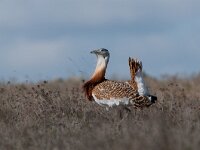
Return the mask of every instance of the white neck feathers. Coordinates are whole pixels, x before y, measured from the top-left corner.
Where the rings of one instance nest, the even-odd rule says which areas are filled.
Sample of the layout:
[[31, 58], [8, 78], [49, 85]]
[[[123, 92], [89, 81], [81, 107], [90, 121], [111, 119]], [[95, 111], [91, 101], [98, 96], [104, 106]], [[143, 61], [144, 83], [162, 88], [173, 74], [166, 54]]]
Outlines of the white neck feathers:
[[98, 75], [101, 74], [102, 74], [103, 78], [105, 75], [105, 74], [107, 66], [109, 59], [109, 57], [105, 57], [105, 58], [101, 55], [97, 55], [97, 63], [95, 71], [93, 74], [92, 78], [93, 78]]

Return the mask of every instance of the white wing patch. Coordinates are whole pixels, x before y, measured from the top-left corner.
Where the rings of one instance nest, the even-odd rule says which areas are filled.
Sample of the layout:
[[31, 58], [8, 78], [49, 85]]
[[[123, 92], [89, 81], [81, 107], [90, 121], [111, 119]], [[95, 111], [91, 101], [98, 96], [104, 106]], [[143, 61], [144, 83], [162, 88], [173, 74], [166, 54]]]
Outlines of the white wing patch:
[[136, 84], [137, 82], [138, 91], [140, 95], [144, 95], [143, 96], [148, 94], [148, 91], [145, 85], [144, 80], [142, 74], [141, 70], [140, 72], [139, 70], [136, 74], [135, 78]]
[[97, 99], [95, 95], [93, 93], [92, 95], [96, 103], [98, 103], [100, 105], [106, 105], [110, 107], [115, 106], [124, 105], [128, 105], [130, 102], [128, 98], [126, 97], [118, 99], [114, 98], [106, 99]]

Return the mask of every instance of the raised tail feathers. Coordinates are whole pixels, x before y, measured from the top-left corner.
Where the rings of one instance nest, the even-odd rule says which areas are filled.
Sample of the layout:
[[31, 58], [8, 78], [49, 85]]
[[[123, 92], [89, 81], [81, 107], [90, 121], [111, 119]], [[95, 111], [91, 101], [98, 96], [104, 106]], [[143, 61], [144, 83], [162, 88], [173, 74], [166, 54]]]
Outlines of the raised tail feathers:
[[136, 59], [129, 57], [129, 66], [130, 70], [131, 80], [134, 81], [135, 79], [136, 74], [138, 71], [142, 71], [142, 62], [137, 59]]

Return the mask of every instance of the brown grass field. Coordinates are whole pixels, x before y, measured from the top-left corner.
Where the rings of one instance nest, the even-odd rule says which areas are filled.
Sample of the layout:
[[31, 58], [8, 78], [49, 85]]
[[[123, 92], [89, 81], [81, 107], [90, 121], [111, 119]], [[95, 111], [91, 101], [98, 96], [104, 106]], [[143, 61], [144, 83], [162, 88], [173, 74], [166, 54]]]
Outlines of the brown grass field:
[[104, 107], [100, 106], [93, 102], [90, 102], [85, 99], [81, 89], [82, 81], [70, 79], [66, 80], [44, 81], [36, 84], [30, 83], [19, 84], [10, 82], [7, 83], [1, 82], [0, 87], [0, 149], [5, 150], [125, 150], [147, 150], [198, 150], [200, 146], [200, 74], [192, 77], [183, 79], [176, 77], [170, 77], [160, 80], [154, 79], [149, 77], [145, 77], [146, 82], [152, 94], [156, 95], [158, 99], [157, 103], [148, 108], [145, 108], [141, 110], [132, 108], [130, 113], [121, 107], [115, 107], [108, 110]]

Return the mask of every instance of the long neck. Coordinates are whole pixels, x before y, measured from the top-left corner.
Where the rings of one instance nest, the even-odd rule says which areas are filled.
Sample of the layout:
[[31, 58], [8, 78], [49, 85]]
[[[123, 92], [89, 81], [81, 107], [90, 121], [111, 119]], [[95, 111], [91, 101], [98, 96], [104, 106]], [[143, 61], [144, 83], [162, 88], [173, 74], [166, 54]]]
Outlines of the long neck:
[[105, 75], [107, 66], [109, 59], [109, 57], [104, 58], [103, 56], [99, 55], [97, 55], [97, 63], [96, 68], [90, 80], [94, 82], [100, 82], [100, 81], [105, 79]]
[[105, 76], [107, 65], [109, 60], [109, 56], [105, 58], [103, 56], [99, 56], [98, 54], [97, 59], [97, 63], [96, 68], [92, 76], [89, 81], [88, 80], [85, 84], [84, 82], [83, 89], [85, 93], [85, 94], [89, 100], [92, 100], [92, 90], [95, 86], [95, 85], [104, 80], [105, 80]]

